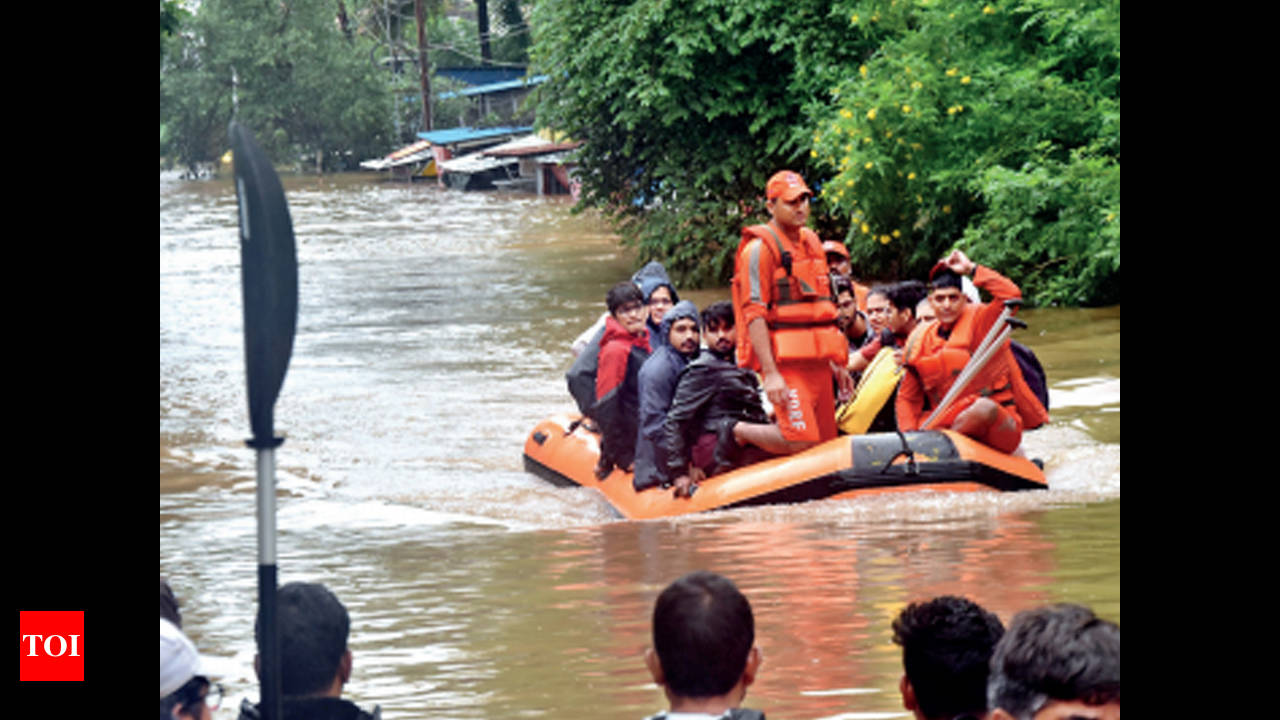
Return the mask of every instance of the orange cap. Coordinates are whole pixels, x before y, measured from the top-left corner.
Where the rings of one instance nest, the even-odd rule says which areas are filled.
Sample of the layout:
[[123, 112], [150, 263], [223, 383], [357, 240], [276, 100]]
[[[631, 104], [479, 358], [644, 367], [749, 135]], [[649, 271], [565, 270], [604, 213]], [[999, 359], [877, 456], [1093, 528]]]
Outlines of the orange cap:
[[788, 170], [784, 170], [774, 174], [767, 183], [766, 190], [766, 199], [771, 200], [780, 197], [789, 202], [803, 194], [814, 195], [799, 174]]
[[823, 241], [822, 245], [824, 253], [833, 254], [837, 254], [846, 259], [850, 258], [849, 252], [843, 243], [833, 240]]

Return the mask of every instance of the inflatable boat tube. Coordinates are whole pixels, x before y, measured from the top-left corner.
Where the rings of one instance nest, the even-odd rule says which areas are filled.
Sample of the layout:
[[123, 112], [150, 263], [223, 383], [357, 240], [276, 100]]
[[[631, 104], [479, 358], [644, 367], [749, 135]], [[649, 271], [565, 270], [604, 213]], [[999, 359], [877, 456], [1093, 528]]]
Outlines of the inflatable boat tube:
[[953, 492], [1014, 491], [1048, 489], [1040, 463], [1003, 453], [950, 430], [843, 435], [795, 455], [772, 459], [705, 479], [691, 498], [676, 498], [670, 488], [652, 488], [639, 492], [633, 489], [632, 474], [616, 469], [601, 482], [593, 473], [599, 449], [599, 435], [580, 422], [580, 416], [561, 413], [539, 423], [527, 437], [523, 456], [526, 470], [555, 485], [597, 488], [621, 517], [629, 519], [650, 519], [714, 510], [766, 504], [787, 504], [895, 492], [930, 490]]

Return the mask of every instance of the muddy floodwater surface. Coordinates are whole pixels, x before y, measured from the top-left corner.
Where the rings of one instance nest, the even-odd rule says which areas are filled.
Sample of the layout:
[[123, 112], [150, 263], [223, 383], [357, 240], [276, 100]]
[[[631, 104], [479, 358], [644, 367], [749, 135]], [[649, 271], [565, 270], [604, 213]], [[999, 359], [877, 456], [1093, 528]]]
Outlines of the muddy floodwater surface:
[[[634, 272], [634, 259], [598, 217], [571, 213], [568, 199], [508, 193], [466, 193], [363, 175], [283, 178], [298, 243], [299, 317], [292, 359], [277, 405], [278, 562], [280, 581], [322, 581], [338, 595], [350, 612], [354, 669], [344, 695], [387, 718], [642, 718], [667, 706], [643, 665], [653, 601], [667, 582], [697, 568], [731, 577], [752, 602], [764, 663], [745, 703], [774, 717], [800, 720], [908, 717], [897, 691], [902, 662], [888, 625], [905, 603], [942, 594], [968, 595], [1007, 621], [1020, 609], [1059, 600], [1087, 604], [1106, 619], [1120, 621], [1120, 309], [1030, 309], [1015, 338], [1034, 349], [1048, 373], [1053, 421], [1024, 437], [1025, 454], [1044, 459], [1050, 490], [999, 494], [922, 493], [744, 509], [662, 521], [622, 522], [593, 489], [554, 487], [523, 471], [522, 443], [538, 419], [573, 407], [564, 382], [572, 339], [599, 316], [607, 288]], [[160, 570], [180, 599], [184, 628], [204, 653], [226, 658], [232, 668], [219, 718], [234, 718], [241, 699], [259, 697], [253, 665], [257, 580], [255, 474], [245, 391], [236, 199], [230, 180], [183, 181], [160, 177]], [[679, 292], [700, 306], [729, 296], [726, 289]]]

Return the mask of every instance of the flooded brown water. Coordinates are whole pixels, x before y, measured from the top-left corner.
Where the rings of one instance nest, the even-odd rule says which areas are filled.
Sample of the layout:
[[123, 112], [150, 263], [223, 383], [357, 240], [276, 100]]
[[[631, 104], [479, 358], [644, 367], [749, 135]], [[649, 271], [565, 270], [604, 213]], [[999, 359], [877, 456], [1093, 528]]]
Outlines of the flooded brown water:
[[[345, 695], [364, 706], [381, 705], [384, 718], [639, 718], [666, 706], [641, 661], [653, 599], [670, 580], [697, 568], [731, 576], [753, 603], [764, 666], [745, 703], [780, 719], [906, 718], [896, 689], [902, 666], [888, 624], [906, 602], [945, 593], [968, 595], [1007, 620], [1019, 609], [1057, 600], [1087, 604], [1109, 619], [1120, 621], [1120, 308], [1027, 310], [1018, 339], [1034, 348], [1050, 375], [1053, 423], [1026, 436], [1024, 450], [1045, 461], [1050, 490], [996, 495], [917, 494], [750, 509], [653, 522], [620, 522], [594, 490], [554, 488], [521, 469], [524, 437], [541, 417], [573, 406], [563, 383], [571, 340], [600, 314], [606, 289], [633, 271], [632, 261], [598, 218], [570, 214], [568, 200], [527, 195], [459, 192], [353, 175], [284, 179], [298, 243], [301, 308], [293, 357], [276, 409], [275, 431], [287, 438], [277, 453], [279, 581], [320, 581], [335, 591], [351, 612], [355, 669]], [[233, 718], [241, 697], [258, 698], [252, 667], [256, 580], [255, 482], [245, 394], [236, 203], [230, 181], [184, 182], [160, 178], [160, 570], [181, 598], [184, 627], [205, 653], [231, 658], [239, 671], [224, 680], [229, 697], [215, 717]], [[699, 305], [728, 296], [721, 289], [681, 293]]]

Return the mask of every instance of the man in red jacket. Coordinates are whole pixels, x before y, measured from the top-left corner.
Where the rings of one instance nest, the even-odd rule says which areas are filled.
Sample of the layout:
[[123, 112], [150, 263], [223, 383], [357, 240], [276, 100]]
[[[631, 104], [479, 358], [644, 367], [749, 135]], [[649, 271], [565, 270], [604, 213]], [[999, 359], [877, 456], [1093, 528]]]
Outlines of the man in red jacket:
[[610, 316], [606, 321], [604, 334], [601, 340], [596, 381], [596, 400], [588, 413], [601, 428], [600, 456], [594, 472], [601, 481], [617, 466], [627, 472], [633, 466], [639, 414], [638, 381], [639, 370], [651, 352], [646, 324], [647, 311], [641, 291], [631, 281], [623, 281], [611, 288], [605, 299]]

